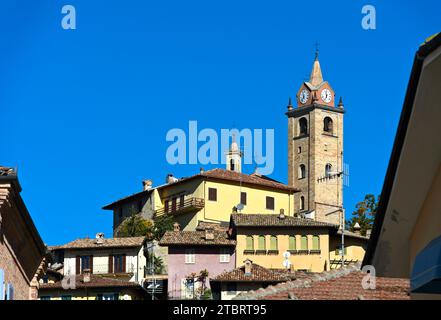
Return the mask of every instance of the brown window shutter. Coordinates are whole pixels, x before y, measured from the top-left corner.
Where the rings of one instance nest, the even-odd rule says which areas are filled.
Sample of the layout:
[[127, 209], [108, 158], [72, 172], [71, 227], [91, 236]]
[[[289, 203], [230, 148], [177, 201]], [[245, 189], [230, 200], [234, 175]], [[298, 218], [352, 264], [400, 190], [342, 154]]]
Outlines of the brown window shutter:
[[76, 256], [76, 274], [81, 274], [81, 271], [80, 266], [81, 268], [81, 263], [80, 256]]
[[108, 265], [108, 273], [113, 273], [113, 255], [110, 254], [109, 256]]
[[266, 209], [274, 210], [274, 198], [272, 197], [266, 197]]
[[241, 199], [240, 203], [244, 205], [247, 205], [247, 194], [245, 192], [241, 192]]
[[93, 255], [90, 255], [90, 273], [93, 274]]
[[212, 201], [217, 201], [217, 189], [213, 188], [210, 188], [208, 189], [209, 193], [209, 200]]
[[125, 273], [126, 271], [126, 254], [123, 254], [123, 258], [122, 261], [123, 259], [122, 264], [123, 262], [122, 268], [122, 272]]

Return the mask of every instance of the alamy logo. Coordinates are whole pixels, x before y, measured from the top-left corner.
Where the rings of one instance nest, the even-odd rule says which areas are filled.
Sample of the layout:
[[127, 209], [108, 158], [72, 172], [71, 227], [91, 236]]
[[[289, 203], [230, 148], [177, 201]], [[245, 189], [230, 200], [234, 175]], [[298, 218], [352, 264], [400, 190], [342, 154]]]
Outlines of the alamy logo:
[[[166, 159], [168, 163], [172, 165], [179, 164], [200, 164], [205, 165], [209, 164], [216, 165], [220, 163], [225, 164], [226, 160], [225, 154], [229, 151], [230, 139], [234, 136], [240, 146], [244, 164], [256, 165], [258, 173], [264, 175], [268, 175], [272, 173], [274, 169], [274, 129], [243, 129], [239, 131], [238, 129], [221, 129], [220, 137], [214, 129], [206, 128], [198, 131], [198, 125], [197, 121], [189, 121], [188, 133], [181, 129], [177, 128], [170, 129], [166, 135], [166, 141], [173, 143], [167, 148], [166, 155]], [[265, 149], [264, 146], [264, 137], [265, 139]]]
[[361, 22], [362, 28], [365, 30], [375, 30], [376, 28], [376, 8], [372, 5], [366, 5], [362, 7], [361, 13], [364, 14], [364, 15]]
[[361, 270], [361, 271], [366, 273], [362, 280], [362, 288], [365, 290], [375, 290], [376, 288], [376, 274], [374, 266], [370, 265], [365, 265]]
[[63, 29], [68, 30], [70, 29], [75, 30], [76, 28], [76, 10], [74, 6], [72, 5], [64, 5], [61, 10], [61, 13], [66, 15], [62, 17], [61, 24], [61, 25]]

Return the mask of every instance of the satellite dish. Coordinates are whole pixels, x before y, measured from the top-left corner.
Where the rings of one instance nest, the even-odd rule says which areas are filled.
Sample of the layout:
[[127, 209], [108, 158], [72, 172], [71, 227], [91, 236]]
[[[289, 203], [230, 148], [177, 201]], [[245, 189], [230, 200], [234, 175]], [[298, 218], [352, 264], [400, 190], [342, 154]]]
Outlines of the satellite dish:
[[240, 203], [235, 207], [239, 210], [243, 210], [244, 209], [244, 205], [241, 203]]
[[289, 259], [290, 255], [291, 255], [290, 252], [287, 251], [283, 253], [283, 257], [286, 259]]

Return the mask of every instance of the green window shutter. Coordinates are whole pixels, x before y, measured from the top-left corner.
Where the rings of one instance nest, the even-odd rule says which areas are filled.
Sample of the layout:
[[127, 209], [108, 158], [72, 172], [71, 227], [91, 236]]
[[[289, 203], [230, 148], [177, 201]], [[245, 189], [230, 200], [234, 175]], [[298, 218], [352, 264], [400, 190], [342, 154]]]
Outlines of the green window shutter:
[[270, 250], [278, 250], [278, 243], [277, 236], [271, 236], [270, 241]]
[[313, 236], [313, 250], [318, 250], [320, 249], [320, 245], [319, 236]]
[[307, 236], [302, 236], [301, 239], [301, 250], [308, 250], [308, 243]]
[[296, 240], [295, 236], [289, 236], [289, 250], [296, 250]]
[[254, 245], [253, 236], [247, 236], [246, 239], [246, 249], [249, 250], [254, 250]]
[[258, 249], [260, 250], [264, 250], [266, 249], [265, 242], [265, 236], [259, 236]]

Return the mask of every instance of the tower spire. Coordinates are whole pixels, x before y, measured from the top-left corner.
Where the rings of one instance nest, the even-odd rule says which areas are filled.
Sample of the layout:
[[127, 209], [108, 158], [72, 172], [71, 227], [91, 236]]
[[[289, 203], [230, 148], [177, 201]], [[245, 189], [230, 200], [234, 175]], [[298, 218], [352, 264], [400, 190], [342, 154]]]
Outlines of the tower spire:
[[318, 57], [318, 52], [319, 54], [318, 47], [316, 49], [315, 58], [312, 69], [309, 82], [314, 86], [319, 86], [322, 82], [323, 84], [323, 78], [319, 60]]

